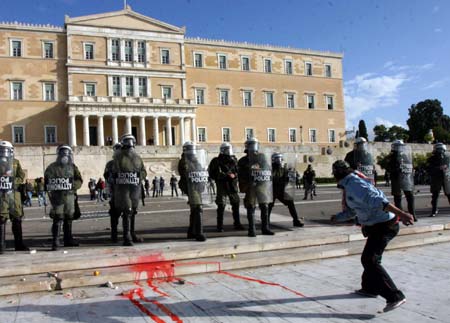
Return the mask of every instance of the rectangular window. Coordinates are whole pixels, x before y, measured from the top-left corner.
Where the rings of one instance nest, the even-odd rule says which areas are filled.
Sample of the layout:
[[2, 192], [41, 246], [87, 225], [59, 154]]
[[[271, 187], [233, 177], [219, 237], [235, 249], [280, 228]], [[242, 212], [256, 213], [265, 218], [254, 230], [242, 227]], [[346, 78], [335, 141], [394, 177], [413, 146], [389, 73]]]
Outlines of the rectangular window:
[[202, 127], [201, 127], [197, 128], [198, 143], [199, 142], [206, 142], [206, 128]]
[[287, 103], [287, 108], [293, 109], [294, 107], [295, 109], [295, 94], [291, 93], [287, 93], [286, 95]]
[[12, 94], [11, 99], [14, 100], [23, 100], [23, 82], [12, 82], [11, 89]]
[[315, 129], [309, 129], [309, 140], [312, 144], [313, 143], [317, 142], [317, 130]]
[[295, 128], [289, 128], [289, 142], [293, 143], [297, 142], [297, 132]]
[[56, 126], [46, 126], [44, 127], [45, 137], [45, 143], [48, 144], [52, 144], [56, 143], [57, 139], [56, 134]]
[[126, 85], [126, 96], [133, 96], [134, 94], [134, 82], [133, 78], [134, 77], [128, 76], [125, 77]]
[[306, 62], [305, 65], [305, 75], [310, 76], [312, 76], [312, 63]]
[[231, 142], [231, 129], [229, 128], [222, 128], [222, 141], [225, 142]]
[[44, 42], [43, 48], [44, 46], [44, 52], [43, 54], [44, 58], [54, 58], [54, 46], [53, 42]]
[[272, 143], [276, 141], [276, 130], [273, 128], [268, 128], [267, 130], [268, 138], [268, 142], [272, 142]]
[[172, 88], [167, 86], [163, 86], [165, 87], [162, 87], [162, 92], [164, 100], [165, 99], [171, 99], [172, 97]]
[[137, 54], [138, 62], [141, 63], [145, 63], [145, 62], [147, 59], [146, 58], [145, 41], [138, 41], [137, 44]]
[[94, 44], [85, 43], [84, 46], [84, 56], [86, 60], [93, 60], [94, 58]]
[[273, 92], [265, 92], [265, 95], [266, 107], [274, 107], [274, 99]]
[[11, 43], [11, 56], [17, 57], [21, 57], [22, 55], [22, 41], [20, 40], [12, 40]]
[[195, 89], [196, 104], [200, 104], [198, 105], [204, 104], [204, 89]]
[[24, 126], [13, 126], [13, 139], [14, 143], [24, 143], [25, 141], [25, 130]]
[[292, 61], [290, 60], [285, 60], [285, 74], [292, 74], [293, 72], [293, 68]]
[[336, 138], [335, 131], [334, 129], [329, 129], [328, 132], [328, 138], [330, 143], [334, 143], [336, 142]]
[[332, 77], [331, 65], [330, 64], [326, 64], [325, 67], [325, 76], [328, 77]]
[[90, 97], [96, 96], [96, 84], [94, 83], [86, 83], [85, 86], [85, 96], [92, 96]]
[[132, 62], [133, 60], [133, 42], [130, 40], [126, 40], [124, 41], [125, 53], [125, 61], [128, 62]]
[[328, 110], [333, 110], [334, 108], [334, 103], [333, 96], [326, 96], [326, 102]]
[[53, 83], [44, 83], [44, 100], [47, 101], [55, 101], [55, 84]]
[[254, 138], [254, 129], [252, 128], [245, 128], [245, 138], [246, 140], [252, 138]]
[[229, 91], [227, 90], [220, 90], [220, 104], [223, 106], [228, 106], [229, 104]]
[[315, 108], [315, 104], [314, 95], [307, 95], [307, 99], [308, 109], [313, 109]]
[[219, 54], [218, 57], [219, 65], [219, 69], [227, 69], [227, 56], [222, 54]]
[[111, 50], [112, 56], [111, 54], [112, 61], [120, 61], [120, 39], [112, 39], [111, 42]]
[[272, 73], [272, 63], [271, 59], [264, 59], [264, 72], [267, 73]]
[[252, 92], [250, 91], [245, 91], [243, 92], [244, 102], [244, 106], [247, 107], [251, 107], [252, 105]]
[[113, 96], [121, 96], [121, 80], [119, 76], [114, 76], [112, 77], [113, 89]]
[[203, 55], [200, 53], [195, 53], [194, 56], [194, 67], [201, 68], [203, 67]]
[[139, 92], [139, 97], [146, 97], [147, 95], [147, 78], [145, 77], [140, 77], [138, 78]]
[[245, 71], [250, 71], [250, 61], [249, 57], [243, 56], [241, 58], [241, 62], [242, 70]]
[[161, 64], [170, 64], [170, 53], [168, 49], [162, 49], [161, 52]]

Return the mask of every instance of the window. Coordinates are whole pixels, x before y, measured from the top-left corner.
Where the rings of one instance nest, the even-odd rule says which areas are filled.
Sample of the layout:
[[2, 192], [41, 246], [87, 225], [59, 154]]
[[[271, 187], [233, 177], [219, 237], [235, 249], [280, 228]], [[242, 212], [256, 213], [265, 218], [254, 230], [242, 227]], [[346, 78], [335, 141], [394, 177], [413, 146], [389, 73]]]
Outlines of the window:
[[121, 96], [121, 81], [119, 76], [114, 76], [112, 77], [113, 89], [113, 96]]
[[227, 69], [227, 59], [226, 55], [222, 54], [218, 54], [219, 68], [220, 69]]
[[200, 53], [194, 53], [194, 67], [201, 68], [203, 67], [203, 55]]
[[245, 128], [245, 138], [246, 140], [252, 138], [254, 138], [254, 132], [253, 128]]
[[252, 105], [252, 91], [244, 91], [244, 107], [251, 107]]
[[297, 141], [297, 132], [295, 128], [289, 128], [289, 142], [294, 143]]
[[125, 40], [124, 43], [125, 50], [124, 51], [124, 57], [126, 62], [132, 62], [133, 60], [133, 42], [130, 40]]
[[293, 68], [292, 61], [290, 60], [285, 60], [285, 74], [292, 74], [293, 72]]
[[333, 110], [334, 108], [333, 96], [326, 96], [326, 102], [328, 110]]
[[168, 49], [162, 49], [161, 52], [161, 64], [170, 64], [170, 53]]
[[332, 77], [331, 65], [329, 64], [325, 64], [325, 76], [328, 77]]
[[272, 143], [276, 141], [276, 130], [273, 128], [268, 128], [267, 130], [268, 138], [268, 142], [272, 142]]
[[21, 57], [22, 55], [22, 41], [20, 40], [12, 40], [11, 43], [11, 56], [17, 57]]
[[220, 90], [220, 105], [224, 106], [228, 106], [229, 104], [229, 90]]
[[48, 144], [52, 144], [56, 143], [57, 139], [56, 138], [56, 126], [46, 126], [44, 127], [45, 139], [45, 143]]
[[134, 82], [133, 78], [134, 77], [128, 76], [125, 77], [126, 87], [126, 96], [133, 96], [134, 94]]
[[164, 99], [171, 99], [172, 95], [172, 88], [168, 86], [163, 86], [162, 89], [162, 94]]
[[43, 57], [46, 58], [54, 58], [54, 46], [53, 42], [44, 42], [43, 45], [43, 52], [44, 50]]
[[200, 104], [198, 105], [204, 104], [204, 89], [195, 89], [196, 104]]
[[24, 126], [13, 126], [13, 139], [14, 143], [24, 143], [25, 141], [25, 130]]
[[143, 63], [146, 62], [146, 45], [145, 41], [138, 41], [137, 44], [137, 55], [138, 61], [139, 63]]
[[295, 94], [291, 93], [287, 93], [286, 95], [287, 103], [287, 108], [293, 109], [294, 107], [295, 109]]
[[312, 144], [313, 143], [317, 142], [317, 130], [315, 129], [309, 129], [309, 140]]
[[265, 92], [265, 95], [266, 107], [274, 107], [274, 99], [273, 92]]
[[14, 100], [23, 100], [23, 82], [12, 82], [11, 85], [11, 99]]
[[112, 61], [120, 61], [120, 39], [112, 39], [111, 42], [111, 49], [112, 53], [111, 57]]
[[96, 84], [94, 83], [86, 83], [85, 86], [85, 96], [96, 96]]
[[84, 45], [84, 56], [86, 60], [93, 60], [94, 58], [94, 44], [86, 43]]
[[198, 143], [199, 142], [206, 142], [206, 128], [202, 127], [201, 127], [197, 128]]
[[53, 83], [44, 83], [44, 100], [47, 101], [55, 101], [55, 84]]
[[308, 109], [313, 109], [315, 108], [314, 95], [309, 94], [308, 96], [307, 94], [307, 99]]
[[336, 138], [335, 131], [334, 129], [329, 129], [328, 132], [328, 138], [330, 143], [334, 143], [336, 142]]
[[231, 140], [231, 129], [229, 128], [222, 128], [222, 141], [225, 142], [230, 142]]
[[241, 58], [241, 62], [242, 70], [245, 71], [250, 71], [250, 61], [249, 57], [243, 56]]
[[138, 80], [138, 84], [139, 90], [138, 88], [139, 93], [139, 97], [146, 97], [147, 95], [147, 78], [145, 77], [139, 77]]
[[305, 65], [305, 75], [310, 76], [312, 76], [312, 63], [306, 62]]
[[264, 72], [267, 73], [272, 73], [272, 64], [271, 59], [264, 59]]

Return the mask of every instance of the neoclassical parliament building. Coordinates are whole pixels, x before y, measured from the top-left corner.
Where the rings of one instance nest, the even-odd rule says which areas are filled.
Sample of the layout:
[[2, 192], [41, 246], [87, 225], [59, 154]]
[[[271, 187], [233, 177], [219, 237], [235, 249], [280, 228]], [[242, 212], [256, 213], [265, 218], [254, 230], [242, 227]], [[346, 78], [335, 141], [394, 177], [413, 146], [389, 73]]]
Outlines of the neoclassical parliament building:
[[307, 145], [332, 146], [345, 139], [345, 120], [342, 73], [342, 54], [328, 52], [219, 40], [185, 37], [186, 30], [141, 14], [127, 7], [123, 10], [73, 18], [66, 16], [64, 27], [13, 22], [0, 22], [0, 138], [19, 146], [41, 146], [68, 143], [73, 146], [104, 146], [114, 144], [123, 133], [134, 133], [138, 145], [173, 146], [191, 140], [201, 144], [217, 144], [228, 142], [241, 145], [249, 136], [256, 136], [262, 144], [285, 145]]

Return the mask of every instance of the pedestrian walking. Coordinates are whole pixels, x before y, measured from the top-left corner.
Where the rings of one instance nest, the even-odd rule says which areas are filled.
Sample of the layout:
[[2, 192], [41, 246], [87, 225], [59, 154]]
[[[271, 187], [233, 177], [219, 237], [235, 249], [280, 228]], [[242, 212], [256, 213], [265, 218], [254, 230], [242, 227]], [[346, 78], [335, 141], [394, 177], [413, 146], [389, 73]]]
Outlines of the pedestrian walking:
[[95, 200], [96, 196], [96, 182], [94, 178], [90, 178], [89, 182], [88, 183], [88, 187], [90, 194], [90, 201]]
[[26, 196], [27, 198], [24, 204], [26, 206], [31, 207], [32, 205], [32, 198], [34, 189], [33, 186], [29, 180], [27, 178], [25, 185]]
[[152, 182], [153, 188], [153, 198], [158, 197], [160, 188], [159, 178], [156, 175]]
[[43, 206], [41, 205], [47, 206], [46, 194], [45, 189], [45, 185], [44, 178], [42, 177], [35, 179], [36, 186], [36, 190], [38, 199], [38, 202], [39, 206]]
[[150, 183], [148, 177], [147, 179], [146, 177], [144, 186], [145, 190], [145, 196], [149, 197], [150, 195], [150, 191], [149, 193], [150, 187]]
[[97, 202], [103, 202], [104, 200], [104, 196], [103, 196], [106, 185], [102, 178], [100, 177], [96, 184], [97, 200]]
[[174, 174], [173, 173], [170, 180], [171, 192], [171, 196], [174, 197], [174, 191], [175, 193], [178, 198], [178, 189], [177, 191], [178, 180]]

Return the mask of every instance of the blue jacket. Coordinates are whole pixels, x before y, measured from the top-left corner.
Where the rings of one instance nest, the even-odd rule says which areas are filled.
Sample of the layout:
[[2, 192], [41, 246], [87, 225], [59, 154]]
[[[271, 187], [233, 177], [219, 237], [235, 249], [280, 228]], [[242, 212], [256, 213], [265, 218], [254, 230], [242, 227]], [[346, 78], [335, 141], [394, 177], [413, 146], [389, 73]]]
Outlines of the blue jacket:
[[365, 180], [352, 173], [348, 175], [338, 183], [338, 187], [342, 188], [345, 192], [347, 209], [345, 211], [341, 212], [336, 215], [336, 220], [340, 222], [348, 220], [356, 216], [358, 218], [358, 222], [363, 225], [373, 225], [378, 223], [387, 222], [396, 216], [392, 213], [384, 211], [385, 208], [389, 202], [384, 193]]

